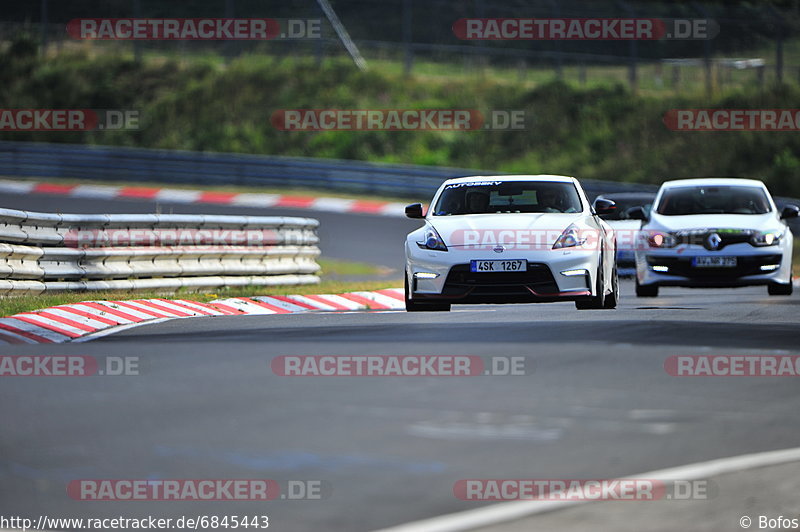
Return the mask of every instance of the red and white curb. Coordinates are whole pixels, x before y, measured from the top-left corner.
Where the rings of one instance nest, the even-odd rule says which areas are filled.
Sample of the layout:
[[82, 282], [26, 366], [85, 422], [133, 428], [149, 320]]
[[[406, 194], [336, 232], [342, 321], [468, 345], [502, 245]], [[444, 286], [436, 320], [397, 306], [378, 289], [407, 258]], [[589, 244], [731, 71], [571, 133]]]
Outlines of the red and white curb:
[[210, 204], [265, 208], [286, 208], [345, 213], [353, 213], [392, 216], [405, 216], [405, 204], [401, 203], [350, 199], [343, 198], [255, 193], [233, 193], [214, 191], [152, 187], [138, 187], [99, 185], [68, 185], [63, 183], [14, 180], [0, 180], [0, 192], [14, 194], [40, 194], [61, 195], [73, 198], [150, 200], [167, 203], [202, 204]]
[[403, 289], [386, 289], [374, 291], [362, 291], [337, 294], [266, 296], [227, 298], [205, 303], [184, 299], [140, 299], [120, 301], [88, 301], [51, 307], [0, 318], [0, 344], [20, 344], [59, 343], [85, 340], [109, 334], [135, 326], [172, 319], [215, 316], [281, 314], [327, 311], [389, 310], [401, 310], [405, 308]]

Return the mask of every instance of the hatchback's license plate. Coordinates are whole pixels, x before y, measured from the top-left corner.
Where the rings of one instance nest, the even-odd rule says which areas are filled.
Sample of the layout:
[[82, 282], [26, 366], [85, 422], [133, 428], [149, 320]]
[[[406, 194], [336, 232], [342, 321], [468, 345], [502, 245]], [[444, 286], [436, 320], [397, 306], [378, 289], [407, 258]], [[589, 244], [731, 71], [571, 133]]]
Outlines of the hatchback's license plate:
[[693, 258], [693, 266], [699, 268], [732, 268], [737, 266], [737, 257], [726, 257], [722, 256], [718, 257], [714, 256], [702, 256]]
[[508, 272], [527, 271], [527, 261], [523, 260], [471, 260], [471, 272]]

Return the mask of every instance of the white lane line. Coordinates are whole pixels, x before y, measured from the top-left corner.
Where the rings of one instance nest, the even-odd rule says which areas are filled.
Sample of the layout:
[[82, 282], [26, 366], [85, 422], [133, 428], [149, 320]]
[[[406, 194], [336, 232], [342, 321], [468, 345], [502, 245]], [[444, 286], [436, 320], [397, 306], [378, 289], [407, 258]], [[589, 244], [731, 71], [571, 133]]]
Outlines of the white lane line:
[[[441, 516], [382, 529], [375, 532], [456, 532], [473, 530], [523, 518], [530, 516], [569, 508], [593, 501], [533, 501], [528, 500], [502, 503], [489, 506]], [[696, 463], [624, 477], [626, 479], [656, 479], [665, 481], [676, 480], [698, 480], [729, 473], [781, 464], [800, 460], [800, 447], [787, 449], [748, 454]]]

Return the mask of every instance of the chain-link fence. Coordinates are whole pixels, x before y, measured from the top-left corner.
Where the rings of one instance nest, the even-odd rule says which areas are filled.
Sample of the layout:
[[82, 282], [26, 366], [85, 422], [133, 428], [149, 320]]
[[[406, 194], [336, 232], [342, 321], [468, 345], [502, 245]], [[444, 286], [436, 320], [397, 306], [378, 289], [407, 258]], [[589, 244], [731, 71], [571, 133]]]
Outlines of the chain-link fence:
[[[800, 82], [800, 18], [797, 1], [778, 7], [759, 3], [722, 5], [697, 3], [554, 0], [540, 2], [472, 0], [339, 0], [331, 5], [368, 64], [375, 68], [395, 69], [407, 75], [456, 75], [501, 76], [533, 82], [557, 77], [583, 84], [615, 82], [626, 83], [635, 89], [684, 91], [705, 90], [708, 94], [728, 86]], [[67, 3], [43, 0], [6, 9], [0, 27], [0, 40], [7, 41], [24, 31], [39, 40], [48, 54], [78, 48], [89, 48], [93, 53], [164, 54], [181, 57], [212, 54], [229, 60], [241, 54], [258, 53], [273, 57], [277, 61], [302, 59], [320, 62], [347, 55], [341, 40], [317, 0], [292, 0], [275, 4], [254, 0], [209, 0], [167, 5], [155, 0], [80, 0]], [[130, 18], [187, 17], [269, 18], [320, 21], [318, 34], [262, 41], [244, 40], [150, 40], [120, 41], [78, 40], [66, 30], [68, 21], [83, 18]], [[708, 38], [674, 38], [605, 40], [543, 39], [476, 40], [463, 38], [454, 26], [460, 19], [610, 19], [614, 18], [707, 21], [719, 31]]]

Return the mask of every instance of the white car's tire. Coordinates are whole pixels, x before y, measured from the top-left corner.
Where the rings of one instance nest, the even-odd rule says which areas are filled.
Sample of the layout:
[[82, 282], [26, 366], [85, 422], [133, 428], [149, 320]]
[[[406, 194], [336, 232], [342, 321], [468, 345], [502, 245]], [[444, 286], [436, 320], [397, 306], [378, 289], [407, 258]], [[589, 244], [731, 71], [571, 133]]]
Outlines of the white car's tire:
[[410, 288], [409, 290], [408, 275], [405, 275], [404, 292], [405, 298], [405, 307], [407, 312], [434, 311], [441, 311], [446, 312], [451, 310], [451, 303], [441, 303], [419, 302], [411, 300], [409, 296]]
[[606, 295], [603, 308], [606, 309], [616, 309], [619, 299], [619, 279], [618, 272], [616, 264], [615, 264], [612, 275], [612, 291], [610, 294]]
[[606, 302], [605, 285], [603, 271], [603, 260], [601, 256], [600, 265], [598, 269], [596, 288], [596, 295], [588, 299], [575, 301], [575, 305], [578, 310], [582, 310], [601, 309], [605, 308]]

